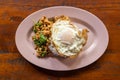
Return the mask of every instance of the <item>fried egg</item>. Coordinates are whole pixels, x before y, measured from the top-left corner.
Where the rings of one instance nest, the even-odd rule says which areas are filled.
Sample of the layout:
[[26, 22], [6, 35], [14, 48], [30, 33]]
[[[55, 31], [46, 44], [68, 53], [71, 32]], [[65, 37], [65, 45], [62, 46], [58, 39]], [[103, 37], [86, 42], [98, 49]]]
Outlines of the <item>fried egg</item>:
[[78, 27], [71, 23], [72, 22], [68, 19], [59, 19], [52, 25], [51, 32], [51, 44], [52, 48], [49, 49], [54, 53], [55, 53], [60, 56], [65, 57], [72, 57], [78, 55], [82, 49], [85, 44], [86, 44], [87, 40], [87, 29], [83, 29], [79, 30]]

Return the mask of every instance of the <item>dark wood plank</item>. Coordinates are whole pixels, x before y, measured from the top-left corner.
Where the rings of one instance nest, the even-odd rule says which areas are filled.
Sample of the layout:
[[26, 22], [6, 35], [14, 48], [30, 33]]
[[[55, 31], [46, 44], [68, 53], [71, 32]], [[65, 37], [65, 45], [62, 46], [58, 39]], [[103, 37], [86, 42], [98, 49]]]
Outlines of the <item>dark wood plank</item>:
[[[0, 0], [0, 80], [34, 80], [32, 79], [39, 80], [74, 80], [78, 79], [85, 80], [115, 80], [113, 79], [119, 80], [120, 78], [120, 60], [119, 62], [120, 54], [120, 6], [120, 0]], [[51, 71], [40, 68], [37, 67], [31, 64], [22, 57], [18, 51], [15, 44], [15, 33], [18, 26], [23, 19], [33, 12], [47, 7], [51, 7], [52, 6], [71, 6], [75, 7], [82, 8], [89, 11], [99, 17], [103, 22], [108, 30], [110, 38], [109, 44], [107, 49], [104, 55], [98, 60], [94, 63], [84, 68], [73, 71], [67, 72], [59, 72]]]

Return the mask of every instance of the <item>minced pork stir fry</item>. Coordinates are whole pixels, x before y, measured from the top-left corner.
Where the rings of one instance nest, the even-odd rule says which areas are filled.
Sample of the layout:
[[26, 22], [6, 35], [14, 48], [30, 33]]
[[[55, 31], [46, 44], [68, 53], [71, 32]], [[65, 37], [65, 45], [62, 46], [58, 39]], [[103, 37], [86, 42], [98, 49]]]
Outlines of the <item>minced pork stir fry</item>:
[[46, 56], [49, 52], [48, 46], [50, 43], [50, 39], [51, 31], [50, 30], [53, 23], [54, 19], [50, 18], [49, 21], [45, 16], [41, 18], [38, 22], [34, 24], [33, 29], [33, 30], [35, 34], [36, 35], [32, 36], [32, 38], [34, 42], [34, 43], [36, 46], [35, 51], [36, 49], [37, 56], [42, 57]]

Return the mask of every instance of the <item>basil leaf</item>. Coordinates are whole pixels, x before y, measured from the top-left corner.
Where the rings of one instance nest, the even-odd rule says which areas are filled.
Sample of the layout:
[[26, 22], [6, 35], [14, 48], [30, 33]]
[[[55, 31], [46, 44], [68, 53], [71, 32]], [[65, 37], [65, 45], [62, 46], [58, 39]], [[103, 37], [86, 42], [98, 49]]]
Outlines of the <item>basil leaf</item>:
[[34, 24], [36, 25], [34, 26], [41, 26], [43, 24], [39, 22], [38, 22]]
[[45, 44], [47, 42], [47, 38], [42, 34], [40, 34], [40, 38], [39, 39], [41, 44]]
[[45, 51], [44, 50], [41, 54], [42, 57], [46, 56], [47, 52]]

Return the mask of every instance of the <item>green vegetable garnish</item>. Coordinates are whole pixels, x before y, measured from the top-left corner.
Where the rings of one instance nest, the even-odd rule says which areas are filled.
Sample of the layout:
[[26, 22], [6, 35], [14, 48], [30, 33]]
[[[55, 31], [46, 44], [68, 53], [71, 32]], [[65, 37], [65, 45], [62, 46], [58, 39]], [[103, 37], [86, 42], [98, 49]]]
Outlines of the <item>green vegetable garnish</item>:
[[34, 42], [37, 46], [41, 47], [41, 46], [46, 44], [47, 40], [47, 38], [42, 34], [41, 33], [39, 39], [34, 38]]
[[35, 27], [34, 25], [33, 30], [36, 34], [37, 30], [36, 25]]
[[39, 40], [38, 39], [34, 39], [34, 43], [38, 46], [41, 46], [41, 44]]
[[48, 53], [45, 51], [43, 51], [41, 54], [42, 58], [43, 57]]
[[42, 34], [40, 34], [40, 38], [39, 39], [42, 44], [45, 44], [47, 42], [47, 38]]
[[34, 26], [41, 26], [43, 24], [39, 22], [38, 22], [34, 24], [36, 25]]
[[36, 20], [33, 20], [34, 24], [33, 31], [36, 33], [39, 27], [41, 27], [42, 23], [38, 22], [40, 21], [36, 22], [34, 21]]

